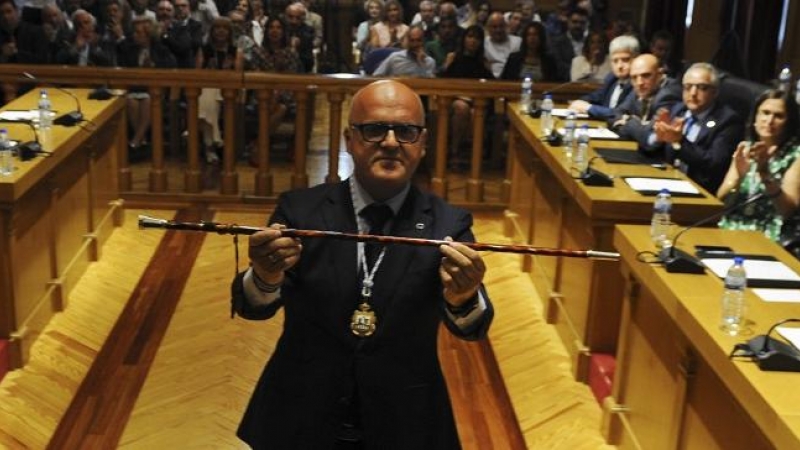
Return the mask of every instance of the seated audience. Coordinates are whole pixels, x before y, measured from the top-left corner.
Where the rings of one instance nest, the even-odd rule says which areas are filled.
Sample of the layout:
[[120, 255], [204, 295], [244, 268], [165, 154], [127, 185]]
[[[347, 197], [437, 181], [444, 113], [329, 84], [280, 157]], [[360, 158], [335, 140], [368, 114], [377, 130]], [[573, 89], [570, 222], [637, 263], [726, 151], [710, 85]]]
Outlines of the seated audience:
[[622, 104], [615, 108], [614, 113], [609, 122], [614, 130], [624, 139], [630, 139], [638, 142], [640, 150], [647, 152], [652, 149], [648, 146], [648, 140], [652, 130], [652, 125], [656, 112], [663, 108], [668, 112], [681, 98], [681, 86], [676, 80], [666, 77], [661, 70], [658, 58], [651, 54], [642, 54], [635, 58], [631, 64], [630, 77], [633, 87], [633, 95], [629, 95]]
[[402, 47], [403, 39], [409, 30], [409, 26], [403, 23], [403, 10], [401, 4], [396, 0], [389, 0], [385, 3], [384, 12], [385, 10], [384, 18], [370, 28], [370, 48]]
[[758, 194], [765, 194], [765, 198], [727, 213], [719, 222], [720, 228], [729, 229], [758, 230], [774, 241], [783, 241], [800, 235], [800, 223], [797, 219], [798, 206], [800, 206], [800, 146], [796, 133], [800, 126], [797, 104], [785, 93], [779, 90], [768, 90], [758, 98], [748, 123], [746, 141], [739, 143], [733, 155], [733, 159], [726, 175], [716, 195], [728, 205], [737, 205]]
[[710, 193], [716, 193], [730, 164], [732, 150], [741, 138], [743, 127], [742, 121], [734, 111], [717, 100], [719, 92], [719, 77], [715, 67], [706, 63], [696, 63], [683, 75], [683, 101], [674, 106], [667, 120], [657, 119], [653, 126], [654, 132], [651, 138], [656, 146], [663, 146], [666, 160], [672, 163]]
[[[473, 25], [466, 30], [459, 49], [455, 52], [448, 54], [443, 70], [440, 76], [446, 78], [458, 78], [495, 79], [484, 56], [484, 50], [483, 46], [484, 36], [483, 28], [477, 25]], [[451, 107], [452, 111], [451, 120], [450, 150], [448, 160], [451, 168], [459, 168], [462, 162], [459, 158], [459, 150], [468, 133], [472, 128], [471, 122], [472, 118], [472, 101], [468, 96], [454, 99]]]
[[484, 47], [485, 55], [489, 63], [494, 76], [500, 79], [509, 56], [513, 53], [519, 51], [522, 39], [517, 36], [509, 36], [507, 29], [507, 25], [502, 13], [498, 12], [492, 13], [487, 21], [486, 29], [489, 34], [484, 41]]
[[610, 61], [608, 55], [608, 43], [606, 39], [605, 34], [599, 31], [595, 31], [588, 34], [583, 47], [582, 53], [574, 58], [571, 65], [570, 78], [571, 81], [579, 81], [601, 83], [611, 72]]
[[406, 34], [405, 41], [406, 41], [405, 50], [392, 53], [382, 62], [374, 72], [373, 75], [378, 77], [383, 76], [398, 76], [421, 77], [429, 78], [435, 75], [436, 64], [433, 58], [427, 55], [424, 50], [424, 32], [421, 27], [415, 26]]
[[81, 66], [112, 66], [113, 57], [100, 45], [99, 38], [96, 29], [96, 20], [91, 14], [82, 9], [77, 9], [72, 16], [72, 22], [74, 26], [74, 30], [72, 39], [64, 45], [62, 45], [55, 56], [55, 63], [62, 64]]
[[439, 17], [436, 13], [436, 4], [431, 0], [422, 0], [419, 4], [419, 12], [414, 17], [411, 22], [411, 25], [418, 25], [422, 27], [425, 32], [425, 41], [426, 43], [434, 40], [436, 36], [436, 29], [439, 21]]
[[441, 17], [437, 29], [436, 38], [432, 41], [425, 43], [425, 51], [435, 60], [437, 68], [437, 73], [440, 72], [448, 54], [456, 51], [463, 35], [463, 30], [458, 26], [455, 17]]
[[565, 79], [569, 79], [571, 64], [574, 57], [583, 53], [583, 46], [587, 35], [588, 17], [587, 11], [581, 8], [575, 7], [570, 12], [568, 18], [566, 31], [562, 33], [552, 33], [548, 36], [549, 50], [554, 57], [558, 66], [560, 78]]
[[632, 60], [639, 55], [640, 47], [637, 38], [630, 36], [619, 36], [611, 41], [609, 48], [612, 73], [608, 74], [600, 88], [588, 94], [581, 99], [574, 101], [569, 105], [569, 109], [581, 113], [589, 114], [593, 118], [605, 120], [613, 116], [615, 108], [623, 102], [632, 91], [629, 75]]
[[314, 29], [305, 23], [306, 12], [306, 8], [302, 2], [295, 2], [288, 5], [285, 9], [284, 17], [287, 28], [286, 30], [289, 37], [290, 44], [298, 54], [303, 65], [303, 72], [312, 74], [314, 66]]
[[366, 50], [369, 43], [370, 33], [370, 28], [382, 19], [384, 12], [384, 5], [382, 0], [367, 0], [364, 5], [365, 10], [368, 16], [367, 20], [361, 22], [358, 26], [356, 32], [356, 44], [359, 50], [364, 51]]
[[543, 25], [539, 22], [531, 22], [524, 27], [522, 35], [523, 40], [519, 51], [511, 54], [501, 74], [500, 79], [513, 80], [529, 77], [535, 82], [548, 82], [561, 81], [554, 58], [547, 51], [547, 36]]

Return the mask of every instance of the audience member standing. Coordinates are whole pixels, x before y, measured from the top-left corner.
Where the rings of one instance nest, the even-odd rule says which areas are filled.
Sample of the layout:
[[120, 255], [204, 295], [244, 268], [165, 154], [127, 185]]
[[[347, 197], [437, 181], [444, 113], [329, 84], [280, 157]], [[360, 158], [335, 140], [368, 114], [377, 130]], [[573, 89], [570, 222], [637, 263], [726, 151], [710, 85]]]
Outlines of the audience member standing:
[[[477, 25], [473, 25], [465, 30], [461, 44], [458, 51], [448, 54], [441, 76], [445, 78], [471, 78], [492, 80], [494, 77], [484, 56], [484, 50], [483, 46], [484, 36], [483, 28]], [[460, 156], [460, 148], [472, 127], [472, 99], [468, 97], [458, 97], [451, 103], [450, 138], [450, 147], [448, 162], [451, 168], [458, 169], [463, 165]]]

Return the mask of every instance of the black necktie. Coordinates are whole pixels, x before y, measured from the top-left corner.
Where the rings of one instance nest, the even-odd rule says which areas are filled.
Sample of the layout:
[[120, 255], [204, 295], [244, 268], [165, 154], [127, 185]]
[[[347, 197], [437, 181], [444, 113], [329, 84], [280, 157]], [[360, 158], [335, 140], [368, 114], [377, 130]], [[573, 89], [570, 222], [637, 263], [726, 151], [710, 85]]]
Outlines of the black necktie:
[[[365, 218], [370, 226], [369, 230], [369, 234], [374, 235], [383, 235], [386, 223], [393, 217], [393, 210], [386, 204], [373, 203], [364, 208], [359, 215]], [[364, 244], [364, 249], [368, 267], [371, 270], [379, 254], [383, 244], [375, 242], [368, 242]]]

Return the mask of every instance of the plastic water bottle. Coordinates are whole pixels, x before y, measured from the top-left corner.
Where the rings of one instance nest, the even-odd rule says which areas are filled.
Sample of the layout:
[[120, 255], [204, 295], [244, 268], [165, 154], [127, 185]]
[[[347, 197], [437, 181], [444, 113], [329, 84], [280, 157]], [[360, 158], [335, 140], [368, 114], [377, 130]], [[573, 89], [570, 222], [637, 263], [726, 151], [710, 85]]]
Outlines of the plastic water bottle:
[[779, 73], [778, 80], [778, 89], [779, 89], [788, 94], [791, 93], [792, 79], [792, 73], [789, 64], [785, 64]]
[[576, 116], [573, 111], [569, 111], [564, 126], [565, 130], [563, 142], [566, 147], [572, 147], [574, 141], [576, 125]]
[[671, 243], [669, 238], [670, 218], [672, 203], [670, 192], [666, 189], [662, 189], [658, 194], [654, 203], [653, 214], [651, 222], [651, 238], [658, 248], [668, 247]]
[[40, 92], [40, 97], [38, 103], [39, 129], [44, 130], [48, 129], [52, 127], [51, 104], [46, 89], [42, 89]]
[[531, 77], [525, 77], [522, 83], [521, 91], [520, 104], [520, 113], [525, 114], [529, 114], [531, 110], [532, 90], [533, 83]]
[[588, 125], [584, 124], [577, 130], [576, 135], [577, 147], [573, 156], [574, 167], [578, 170], [579, 174], [583, 175], [586, 171], [588, 167], [588, 152], [590, 139], [589, 136]]
[[546, 137], [551, 135], [553, 130], [553, 122], [552, 111], [554, 106], [551, 94], [546, 94], [542, 102], [541, 107], [541, 114], [540, 119], [542, 135]]
[[11, 146], [8, 137], [7, 130], [4, 128], [0, 130], [0, 175], [11, 175], [13, 171], [13, 156]]
[[742, 257], [738, 256], [734, 258], [734, 263], [728, 270], [725, 278], [724, 289], [721, 300], [721, 322], [720, 327], [725, 333], [733, 336], [739, 334], [745, 327], [745, 317], [747, 307], [744, 292], [747, 285], [747, 278]]

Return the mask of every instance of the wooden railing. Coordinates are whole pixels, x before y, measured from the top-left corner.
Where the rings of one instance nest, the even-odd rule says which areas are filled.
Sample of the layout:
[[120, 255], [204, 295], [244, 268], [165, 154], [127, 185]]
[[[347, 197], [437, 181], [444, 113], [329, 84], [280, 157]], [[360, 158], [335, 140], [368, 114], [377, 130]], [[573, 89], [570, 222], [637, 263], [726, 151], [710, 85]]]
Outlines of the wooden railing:
[[[278, 194], [274, 187], [275, 170], [271, 165], [268, 103], [274, 90], [292, 90], [297, 102], [290, 188], [308, 187], [307, 159], [309, 130], [315, 98], [323, 93], [327, 101], [329, 146], [326, 182], [338, 181], [343, 104], [353, 93], [374, 79], [345, 74], [333, 75], [283, 75], [258, 72], [235, 72], [186, 69], [180, 70], [103, 68], [86, 68], [67, 66], [0, 65], [0, 82], [7, 84], [31, 83], [21, 75], [26, 72], [36, 75], [38, 85], [54, 84], [81, 87], [104, 86], [114, 89], [126, 89], [133, 86], [146, 86], [152, 100], [152, 125], [151, 132], [152, 158], [146, 190], [135, 190], [126, 148], [119, 157], [119, 183], [123, 198], [152, 203], [176, 203], [196, 201], [224, 203], [243, 202], [239, 182], [240, 173], [237, 169], [236, 148], [237, 116], [237, 109], [242, 107], [238, 99], [243, 89], [254, 91], [258, 102], [258, 132], [253, 192], [246, 197], [248, 202], [273, 202]], [[456, 79], [403, 79], [420, 95], [428, 97], [430, 110], [434, 115], [435, 141], [428, 143], [434, 154], [430, 186], [435, 193], [446, 198], [448, 189], [447, 154], [450, 104], [455, 97], [467, 96], [473, 99], [473, 117], [472, 144], [465, 205], [476, 207], [487, 204], [484, 198], [483, 145], [486, 132], [484, 118], [490, 104], [502, 117], [505, 100], [516, 100], [520, 90], [518, 82]], [[198, 99], [202, 88], [219, 88], [223, 98], [224, 148], [218, 191], [203, 190], [199, 143]], [[186, 105], [185, 123], [188, 134], [182, 190], [169, 190], [165, 156], [164, 110], [176, 112], [176, 108], [165, 108], [164, 101], [176, 104], [181, 92]], [[597, 87], [589, 84], [572, 84], [568, 85], [536, 84], [533, 92], [538, 99], [543, 91], [559, 87], [554, 94], [555, 101], [573, 99]], [[491, 156], [496, 164], [503, 166], [502, 127], [493, 134]], [[508, 175], [501, 182], [499, 199], [493, 206], [503, 206], [508, 200]], [[179, 129], [173, 124], [171, 144], [176, 145]], [[178, 123], [173, 116], [170, 124]]]

